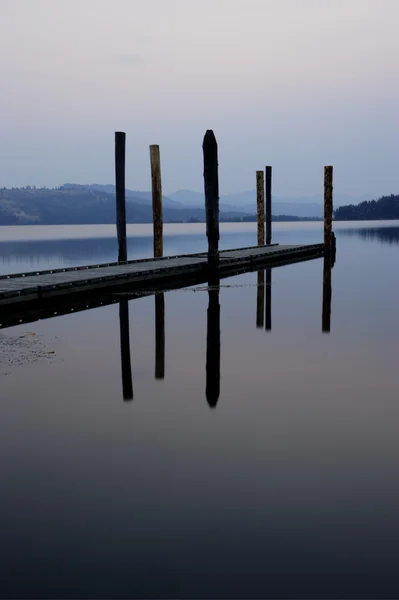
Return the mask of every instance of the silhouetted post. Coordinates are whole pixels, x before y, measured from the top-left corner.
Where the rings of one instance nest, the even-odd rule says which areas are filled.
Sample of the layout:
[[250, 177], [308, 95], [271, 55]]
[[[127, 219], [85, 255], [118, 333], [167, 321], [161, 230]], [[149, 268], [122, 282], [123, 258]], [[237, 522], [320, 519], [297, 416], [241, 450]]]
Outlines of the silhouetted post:
[[207, 315], [207, 338], [206, 361], [206, 398], [208, 403], [211, 408], [215, 408], [219, 399], [220, 391], [220, 315], [219, 292], [219, 281], [216, 286], [209, 285], [209, 299]]
[[324, 169], [324, 241], [325, 253], [330, 254], [331, 250], [332, 240], [332, 227], [333, 205], [333, 166], [325, 166]]
[[256, 328], [263, 328], [264, 322], [264, 290], [265, 292], [264, 285], [264, 270], [259, 270], [257, 274], [257, 300], [256, 323]]
[[133, 391], [131, 367], [130, 346], [129, 323], [129, 309], [128, 300], [124, 298], [120, 301], [119, 306], [120, 334], [121, 359], [122, 373], [122, 382], [123, 396], [124, 400], [133, 400]]
[[210, 270], [217, 269], [219, 262], [219, 193], [218, 170], [218, 152], [216, 139], [212, 130], [207, 130], [203, 142], [204, 178], [205, 203], [206, 213], [206, 229], [208, 241], [208, 266]]
[[266, 304], [265, 308], [266, 318], [266, 323], [265, 327], [266, 331], [272, 331], [271, 305], [272, 283], [272, 270], [267, 268], [266, 273]]
[[272, 234], [272, 166], [266, 166], [265, 170], [266, 178], [265, 176], [266, 184], [266, 245], [271, 244]]
[[152, 185], [152, 197], [153, 219], [153, 233], [154, 257], [163, 257], [163, 228], [162, 205], [162, 194], [161, 175], [160, 154], [159, 145], [151, 145], [150, 148], [151, 173]]
[[115, 165], [116, 187], [116, 220], [118, 244], [118, 262], [122, 262], [127, 260], [126, 227], [126, 214], [125, 191], [125, 160], [126, 134], [123, 132], [115, 132]]
[[165, 373], [165, 301], [163, 292], [155, 295], [155, 379], [164, 379]]
[[328, 251], [324, 256], [323, 271], [323, 293], [322, 316], [322, 332], [326, 333], [330, 333], [331, 323], [331, 307], [332, 291], [331, 268], [331, 258]]
[[265, 242], [265, 226], [264, 222], [265, 208], [264, 200], [265, 194], [264, 179], [264, 175], [263, 171], [256, 171], [256, 179], [257, 201], [257, 220], [258, 242], [258, 246], [263, 246]]

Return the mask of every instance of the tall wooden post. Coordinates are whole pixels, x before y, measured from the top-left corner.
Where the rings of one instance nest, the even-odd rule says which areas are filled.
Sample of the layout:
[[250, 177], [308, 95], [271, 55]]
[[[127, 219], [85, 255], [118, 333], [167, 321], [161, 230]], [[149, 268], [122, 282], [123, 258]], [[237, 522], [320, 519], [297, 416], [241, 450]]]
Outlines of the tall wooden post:
[[324, 169], [324, 246], [325, 252], [329, 255], [331, 251], [332, 237], [332, 227], [333, 205], [333, 166], [325, 166]]
[[118, 262], [127, 261], [126, 225], [126, 214], [125, 191], [125, 160], [126, 134], [123, 132], [115, 132], [115, 166], [116, 188], [116, 220], [118, 244]]
[[266, 166], [265, 170], [266, 178], [265, 176], [266, 184], [266, 243], [267, 245], [271, 244], [272, 236], [272, 166]]
[[127, 298], [125, 298], [120, 301], [119, 306], [120, 334], [121, 359], [122, 375], [122, 380], [123, 398], [128, 401], [133, 399], [133, 389], [131, 367], [130, 345], [129, 324], [129, 307]]
[[151, 173], [152, 185], [152, 198], [153, 220], [153, 233], [154, 257], [163, 257], [163, 228], [162, 205], [161, 165], [160, 164], [160, 150], [158, 145], [151, 145], [150, 148]]
[[263, 171], [256, 171], [256, 179], [257, 201], [257, 222], [258, 242], [258, 246], [264, 245], [265, 241], [265, 227], [264, 223], [265, 207], [264, 200], [265, 194], [264, 179], [264, 175]]
[[208, 241], [208, 265], [210, 270], [217, 269], [219, 262], [219, 193], [218, 170], [218, 152], [216, 139], [213, 130], [207, 130], [203, 142], [204, 180], [205, 201], [206, 215], [206, 229]]
[[163, 293], [156, 293], [155, 296], [155, 379], [164, 379], [165, 375], [165, 301]]
[[[211, 408], [216, 408], [220, 393], [220, 323], [219, 282], [215, 285], [209, 285], [209, 300], [207, 314], [207, 337], [206, 360], [206, 398], [208, 403]], [[213, 280], [213, 284], [217, 283]]]
[[264, 275], [264, 270], [259, 270], [257, 273], [257, 300], [256, 323], [256, 328], [263, 328], [264, 322], [264, 295], [265, 291], [264, 280], [265, 280]]
[[322, 333], [329, 333], [331, 328], [331, 309], [332, 291], [332, 287], [331, 270], [332, 266], [330, 253], [328, 251], [324, 254], [323, 271], [323, 292], [322, 315]]

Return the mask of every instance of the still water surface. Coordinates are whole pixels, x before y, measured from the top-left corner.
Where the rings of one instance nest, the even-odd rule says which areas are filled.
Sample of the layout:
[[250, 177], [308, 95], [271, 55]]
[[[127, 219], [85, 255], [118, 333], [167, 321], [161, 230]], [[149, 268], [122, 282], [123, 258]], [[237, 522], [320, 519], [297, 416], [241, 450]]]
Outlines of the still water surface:
[[[1, 598], [338, 598], [399, 598], [399, 376], [398, 367], [399, 333], [399, 222], [336, 225], [337, 260], [332, 272], [331, 333], [322, 334], [323, 259], [272, 269], [271, 278], [271, 331], [267, 331], [263, 312], [259, 328], [257, 272], [222, 280], [220, 291], [220, 395], [215, 408], [210, 408], [205, 395], [208, 293], [204, 286], [165, 293], [165, 378], [155, 379], [155, 297], [145, 297], [129, 301], [133, 401], [124, 401], [122, 391], [119, 315], [117, 304], [0, 331], [0, 440]], [[0, 265], [2, 273], [115, 260], [114, 228], [63, 228], [62, 239], [57, 228], [0, 228]], [[174, 226], [166, 233], [166, 254], [202, 251], [207, 247], [202, 226]], [[321, 224], [276, 224], [274, 242], [316, 243], [322, 240]], [[222, 248], [256, 244], [254, 224], [223, 226]], [[151, 231], [136, 225], [129, 239], [129, 257], [152, 255]]]

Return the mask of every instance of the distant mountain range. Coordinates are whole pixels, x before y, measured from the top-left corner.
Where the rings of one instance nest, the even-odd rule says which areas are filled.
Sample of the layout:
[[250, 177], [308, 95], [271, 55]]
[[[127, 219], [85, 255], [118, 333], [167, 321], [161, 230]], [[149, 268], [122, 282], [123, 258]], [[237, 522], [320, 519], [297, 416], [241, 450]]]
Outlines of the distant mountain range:
[[[315, 217], [322, 218], [324, 211], [322, 193], [318, 196], [307, 196], [289, 197], [273, 196], [272, 201], [272, 211], [274, 215], [286, 215], [302, 217]], [[231, 212], [238, 211], [243, 211], [253, 214], [256, 212], [256, 190], [254, 189], [234, 194], [222, 195], [220, 198], [220, 210], [227, 210]], [[204, 195], [199, 192], [194, 192], [190, 190], [180, 190], [168, 195], [168, 198], [182, 205], [194, 207], [204, 206]], [[347, 204], [357, 204], [365, 200], [370, 200], [372, 195], [353, 196], [341, 194], [334, 194], [334, 205], [336, 207]]]
[[[115, 223], [115, 185], [88, 184], [84, 185], [67, 183], [58, 188], [52, 189], [28, 186], [24, 188], [0, 189], [0, 225], [21, 224], [76, 224]], [[180, 190], [163, 197], [163, 222], [197, 222], [205, 220], [204, 197], [202, 193], [185, 190]], [[323, 217], [323, 202], [317, 197], [281, 198], [275, 197], [272, 202], [273, 220], [303, 220]], [[255, 220], [256, 210], [256, 194], [254, 190], [221, 196], [220, 201], [220, 221], [248, 221]], [[152, 193], [126, 189], [127, 223], [152, 223]], [[355, 199], [348, 196], [336, 196], [335, 200], [336, 204]], [[356, 198], [358, 202], [365, 198]]]

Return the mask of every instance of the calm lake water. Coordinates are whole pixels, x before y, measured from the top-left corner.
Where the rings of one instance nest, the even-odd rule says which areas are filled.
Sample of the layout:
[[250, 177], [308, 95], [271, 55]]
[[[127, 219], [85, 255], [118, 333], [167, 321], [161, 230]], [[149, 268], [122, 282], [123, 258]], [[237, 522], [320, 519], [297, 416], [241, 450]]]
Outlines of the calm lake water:
[[[336, 224], [337, 260], [332, 272], [331, 332], [322, 334], [323, 259], [319, 259], [271, 270], [271, 318], [259, 313], [258, 273], [250, 273], [222, 280], [220, 290], [220, 395], [213, 409], [206, 400], [206, 355], [209, 294], [205, 286], [165, 293], [165, 378], [155, 378], [155, 300], [153, 296], [129, 300], [133, 401], [123, 399], [121, 369], [119, 304], [0, 330], [0, 440], [1, 598], [399, 598], [399, 375], [398, 364], [399, 338], [399, 222]], [[115, 227], [0, 228], [0, 270], [4, 273], [116, 260]], [[166, 227], [165, 254], [202, 251], [207, 247], [203, 225]], [[316, 243], [322, 240], [322, 225], [303, 224], [275, 224], [273, 241], [284, 243]], [[255, 224], [222, 225], [221, 248], [255, 245]], [[130, 227], [129, 258], [152, 255], [151, 227]], [[212, 297], [209, 318], [213, 320], [218, 300]], [[215, 374], [208, 364], [211, 382]]]

